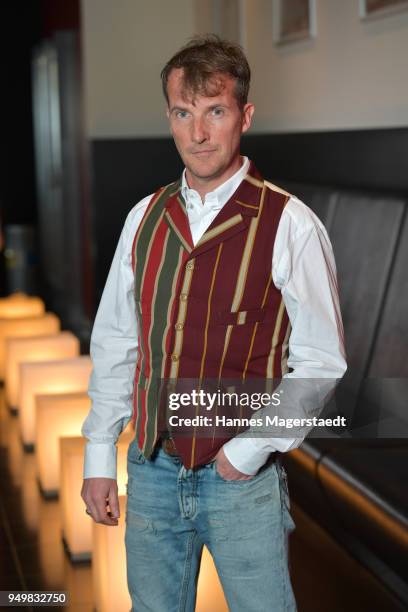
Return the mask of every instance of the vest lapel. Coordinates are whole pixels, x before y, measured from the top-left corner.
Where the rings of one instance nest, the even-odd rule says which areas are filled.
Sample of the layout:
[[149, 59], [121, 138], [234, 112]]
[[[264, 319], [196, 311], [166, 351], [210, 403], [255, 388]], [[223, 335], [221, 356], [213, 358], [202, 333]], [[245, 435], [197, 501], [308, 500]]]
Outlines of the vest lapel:
[[165, 207], [165, 220], [174, 232], [182, 245], [190, 256], [191, 253], [194, 257], [215, 247], [220, 243], [248, 228], [252, 217], [257, 217], [263, 189], [263, 180], [251, 161], [248, 172], [236, 191], [216, 216], [194, 248], [185, 204], [180, 194], [180, 180], [175, 190], [168, 198]]
[[165, 205], [165, 213], [164, 215], [167, 223], [174, 232], [187, 252], [190, 253], [194, 247], [188, 218], [185, 206], [180, 194], [180, 185], [179, 183], [177, 190], [170, 195]]
[[194, 249], [193, 253], [194, 257], [214, 247], [238, 233], [246, 229], [249, 225], [252, 218], [258, 216], [260, 202], [263, 189], [263, 183], [259, 174], [251, 162], [248, 173], [230, 199], [223, 207], [202, 236]]

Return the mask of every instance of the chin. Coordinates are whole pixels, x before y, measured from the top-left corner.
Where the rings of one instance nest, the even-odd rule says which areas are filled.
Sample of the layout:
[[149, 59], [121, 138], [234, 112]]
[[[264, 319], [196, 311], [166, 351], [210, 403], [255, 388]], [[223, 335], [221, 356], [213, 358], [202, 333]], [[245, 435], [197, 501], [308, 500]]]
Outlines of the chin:
[[220, 174], [221, 174], [224, 168], [221, 164], [195, 164], [187, 166], [190, 172], [198, 178], [203, 179], [211, 178]]

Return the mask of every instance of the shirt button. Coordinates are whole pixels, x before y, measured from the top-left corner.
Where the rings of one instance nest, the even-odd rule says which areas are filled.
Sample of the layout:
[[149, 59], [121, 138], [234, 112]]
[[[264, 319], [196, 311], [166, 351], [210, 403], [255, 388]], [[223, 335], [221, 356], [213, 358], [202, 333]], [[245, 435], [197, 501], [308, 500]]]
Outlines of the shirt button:
[[183, 293], [181, 293], [180, 296], [180, 300], [182, 301], [186, 301], [187, 299], [187, 294]]
[[175, 329], [178, 330], [182, 330], [184, 326], [182, 323], [179, 323], [175, 325]]
[[171, 358], [173, 362], [174, 361], [178, 361], [179, 359], [179, 355], [175, 354], [172, 354]]
[[190, 270], [194, 269], [194, 263], [192, 262], [188, 262], [186, 265], [186, 269]]

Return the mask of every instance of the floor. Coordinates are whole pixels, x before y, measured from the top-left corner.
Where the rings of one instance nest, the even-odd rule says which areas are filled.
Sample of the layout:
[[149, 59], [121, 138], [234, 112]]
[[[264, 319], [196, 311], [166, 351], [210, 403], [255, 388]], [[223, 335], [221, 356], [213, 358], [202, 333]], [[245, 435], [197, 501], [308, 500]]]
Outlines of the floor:
[[[70, 612], [93, 612], [92, 576], [90, 563], [72, 564], [64, 550], [61, 534], [58, 500], [46, 500], [41, 496], [36, 478], [34, 454], [24, 452], [19, 438], [17, 417], [10, 414], [4, 403], [3, 390], [0, 388], [0, 590], [64, 590], [69, 593], [70, 603], [63, 608]], [[297, 507], [292, 507], [292, 513], [297, 527], [291, 537], [290, 548], [292, 577], [299, 612], [402, 612], [404, 608], [393, 602], [388, 593], [369, 573], [350, 557], [315, 523]], [[0, 609], [22, 609], [9, 607], [5, 608]]]

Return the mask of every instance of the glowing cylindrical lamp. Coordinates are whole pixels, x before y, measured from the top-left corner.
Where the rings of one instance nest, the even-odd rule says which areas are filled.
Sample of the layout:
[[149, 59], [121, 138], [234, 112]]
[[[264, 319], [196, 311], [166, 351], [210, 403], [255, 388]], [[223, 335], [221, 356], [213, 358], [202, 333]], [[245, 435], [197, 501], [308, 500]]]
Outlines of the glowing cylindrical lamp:
[[57, 316], [52, 313], [45, 313], [43, 316], [19, 318], [15, 319], [0, 319], [0, 380], [4, 380], [5, 372], [5, 360], [6, 338], [15, 337], [43, 336], [60, 332], [60, 322]]
[[132, 606], [127, 586], [126, 569], [126, 556], [124, 539], [125, 531], [126, 496], [119, 496], [120, 508], [120, 518], [117, 526], [108, 526], [92, 522], [93, 531], [92, 568], [94, 600], [96, 612], [128, 612]]
[[35, 396], [39, 395], [87, 391], [89, 379], [92, 368], [92, 363], [90, 357], [86, 355], [57, 361], [26, 363], [20, 364], [19, 414], [20, 432], [24, 447], [28, 450], [33, 448], [35, 443]]
[[14, 337], [6, 339], [6, 362], [5, 371], [6, 401], [10, 407], [16, 408], [18, 401], [19, 377], [19, 365], [23, 362], [31, 362], [55, 360], [66, 358], [75, 357], [79, 355], [80, 349], [79, 340], [70, 331], [65, 331], [60, 333], [46, 336], [16, 338]]
[[[83, 479], [83, 471], [84, 453], [86, 441], [85, 437], [62, 437], [59, 439], [60, 445], [60, 501], [62, 524], [62, 529], [65, 545], [70, 555], [71, 560], [76, 561], [88, 560], [91, 556], [92, 546], [92, 520], [85, 512], [84, 503], [80, 495]], [[117, 478], [119, 495], [125, 495], [127, 478], [127, 451], [133, 435], [123, 431], [117, 443]]]
[[223, 591], [213, 559], [206, 547], [204, 547], [201, 562], [197, 590], [197, 598], [195, 612], [208, 612], [209, 609], [212, 612], [228, 612], [229, 609], [227, 605]]
[[15, 318], [40, 316], [44, 314], [45, 310], [44, 302], [38, 297], [33, 296], [29, 296], [23, 293], [17, 292], [4, 298], [0, 298], [0, 318]]
[[57, 500], [41, 504], [37, 536], [36, 557], [36, 563], [38, 567], [38, 573], [43, 577], [42, 584], [44, 589], [57, 590], [61, 589], [61, 584], [65, 584], [66, 576], [64, 572], [66, 565], [66, 556], [64, 553], [63, 546], [58, 546], [60, 535], [59, 506]]
[[35, 395], [35, 429], [37, 474], [41, 491], [47, 497], [54, 497], [58, 495], [60, 484], [60, 471], [59, 438], [63, 436], [80, 436], [82, 425], [90, 409], [91, 401], [86, 392], [78, 392], [76, 393], [68, 393], [39, 395]]

